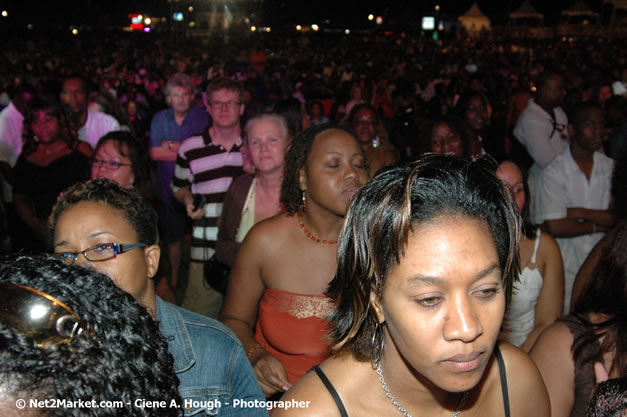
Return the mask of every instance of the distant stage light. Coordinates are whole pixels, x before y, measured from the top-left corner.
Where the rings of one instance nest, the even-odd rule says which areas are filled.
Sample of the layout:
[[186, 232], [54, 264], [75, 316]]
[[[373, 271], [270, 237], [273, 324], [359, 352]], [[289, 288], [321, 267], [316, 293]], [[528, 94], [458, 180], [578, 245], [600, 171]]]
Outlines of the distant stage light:
[[383, 21], [383, 18], [381, 16], [377, 16], [376, 19], [376, 24], [381, 25]]
[[297, 31], [301, 31], [302, 30], [302, 26], [300, 25], [296, 25], [296, 29]]
[[74, 29], [73, 28], [71, 32], [73, 35], [77, 35], [78, 34], [78, 30], [75, 28]]
[[271, 32], [271, 27], [266, 27], [265, 30], [267, 33]]
[[257, 30], [256, 26], [251, 26], [250, 29], [251, 32], [255, 32]]
[[317, 31], [319, 30], [319, 26], [316, 24], [312, 24], [311, 26], [312, 30]]
[[3, 17], [7, 17], [8, 16], [8, 12], [5, 10], [4, 9], [1, 13]]
[[189, 6], [188, 9], [189, 12], [193, 12], [194, 11], [194, 7], [193, 6]]
[[347, 35], [351, 34], [350, 33], [350, 30], [349, 29], [345, 29], [344, 33]]
[[369, 14], [368, 16], [368, 20], [370, 21], [374, 20], [374, 16], [373, 14]]
[[147, 25], [150, 25], [152, 21], [149, 17], [148, 17], [144, 19], [144, 23]]

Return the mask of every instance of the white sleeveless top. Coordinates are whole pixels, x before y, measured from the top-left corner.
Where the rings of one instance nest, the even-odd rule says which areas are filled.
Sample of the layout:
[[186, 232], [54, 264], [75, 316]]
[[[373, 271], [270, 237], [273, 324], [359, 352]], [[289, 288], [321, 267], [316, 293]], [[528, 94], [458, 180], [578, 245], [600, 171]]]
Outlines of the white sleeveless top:
[[521, 272], [519, 281], [514, 284], [511, 302], [506, 317], [506, 329], [510, 331], [506, 336], [506, 341], [514, 345], [519, 347], [523, 344], [534, 327], [535, 312], [535, 308], [543, 283], [543, 278], [538, 269], [536, 262], [536, 258], [540, 240], [541, 233], [538, 228], [536, 235], [534, 250], [531, 260]]

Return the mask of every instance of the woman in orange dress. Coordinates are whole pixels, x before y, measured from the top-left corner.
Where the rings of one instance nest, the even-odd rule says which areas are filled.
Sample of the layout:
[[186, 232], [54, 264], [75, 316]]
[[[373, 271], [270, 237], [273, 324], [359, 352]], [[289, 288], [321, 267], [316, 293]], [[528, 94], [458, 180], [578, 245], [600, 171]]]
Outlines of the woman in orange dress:
[[285, 391], [314, 365], [327, 358], [331, 352], [326, 342], [326, 326], [324, 318], [330, 311], [330, 303], [323, 294], [334, 275], [336, 267], [337, 240], [349, 200], [368, 179], [368, 167], [358, 140], [344, 128], [335, 124], [321, 124], [308, 129], [295, 138], [286, 156], [285, 172], [281, 190], [281, 201], [287, 211], [255, 225], [247, 235], [237, 254], [220, 319], [234, 331], [244, 345], [263, 391], [268, 396]]

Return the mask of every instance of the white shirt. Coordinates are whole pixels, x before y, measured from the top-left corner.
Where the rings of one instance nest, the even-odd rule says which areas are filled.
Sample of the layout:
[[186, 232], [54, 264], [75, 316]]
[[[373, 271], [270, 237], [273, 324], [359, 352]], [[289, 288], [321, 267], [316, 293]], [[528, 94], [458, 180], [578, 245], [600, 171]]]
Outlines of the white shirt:
[[568, 120], [564, 111], [559, 107], [554, 108], [555, 122], [562, 130], [554, 129], [552, 116], [541, 107], [531, 98], [527, 106], [518, 119], [513, 132], [518, 141], [524, 146], [534, 161], [528, 173], [528, 185], [531, 197], [530, 206], [530, 213], [533, 219], [537, 210], [537, 205], [534, 199], [536, 185], [541, 172], [548, 164], [568, 146]]
[[22, 134], [24, 117], [11, 102], [11, 103], [0, 112], [0, 161], [8, 163], [11, 167], [15, 166], [17, 159], [21, 152], [23, 144], [22, 138]]
[[100, 138], [111, 131], [116, 131], [120, 130], [120, 126], [117, 120], [111, 116], [105, 113], [89, 110], [88, 111], [87, 121], [84, 126], [78, 131], [79, 139], [90, 144], [92, 148], [95, 148]]
[[[537, 210], [535, 221], [539, 224], [547, 220], [555, 220], [567, 218], [567, 209], [571, 207], [580, 207], [589, 209], [604, 210], [609, 209], [611, 198], [611, 181], [614, 164], [612, 159], [596, 151], [593, 156], [593, 168], [589, 181], [572, 157], [569, 146], [563, 151], [542, 171], [537, 186]], [[572, 288], [576, 274], [589, 253], [599, 240], [603, 237], [603, 233], [597, 233], [565, 238], [555, 238], [559, 245], [564, 263], [565, 281], [565, 292], [564, 313], [569, 310]]]

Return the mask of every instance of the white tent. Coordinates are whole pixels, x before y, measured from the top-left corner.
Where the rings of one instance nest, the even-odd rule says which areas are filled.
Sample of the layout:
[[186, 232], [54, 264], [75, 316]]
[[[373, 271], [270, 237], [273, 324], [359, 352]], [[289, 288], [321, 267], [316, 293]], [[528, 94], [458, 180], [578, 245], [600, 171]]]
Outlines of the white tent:
[[544, 18], [543, 14], [536, 11], [528, 0], [525, 0], [521, 7], [515, 11], [509, 14], [510, 19], [532, 19], [543, 20]]
[[466, 30], [470, 32], [479, 31], [483, 29], [490, 29], [490, 21], [488, 17], [482, 13], [477, 4], [475, 2], [470, 9], [463, 15], [458, 18]]
[[561, 14], [563, 19], [568, 20], [572, 17], [582, 17], [580, 16], [587, 17], [585, 16], [597, 18], [598, 20], [599, 14], [590, 9], [582, 0], [576, 0], [574, 4], [569, 8], [562, 11]]

